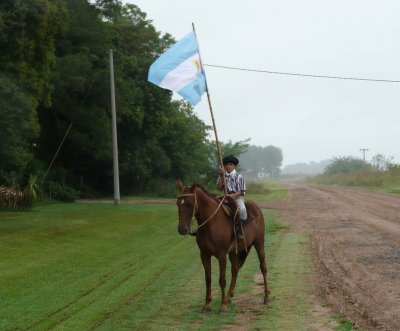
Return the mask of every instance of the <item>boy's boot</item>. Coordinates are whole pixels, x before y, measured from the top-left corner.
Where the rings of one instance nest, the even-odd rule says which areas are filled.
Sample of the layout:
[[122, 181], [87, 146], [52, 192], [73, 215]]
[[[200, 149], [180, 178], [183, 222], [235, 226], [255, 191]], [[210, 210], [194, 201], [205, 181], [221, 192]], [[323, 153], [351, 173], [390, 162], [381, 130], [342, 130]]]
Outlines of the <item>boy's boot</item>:
[[243, 237], [241, 223], [241, 219], [237, 219], [235, 222], [236, 241], [239, 242], [243, 240]]

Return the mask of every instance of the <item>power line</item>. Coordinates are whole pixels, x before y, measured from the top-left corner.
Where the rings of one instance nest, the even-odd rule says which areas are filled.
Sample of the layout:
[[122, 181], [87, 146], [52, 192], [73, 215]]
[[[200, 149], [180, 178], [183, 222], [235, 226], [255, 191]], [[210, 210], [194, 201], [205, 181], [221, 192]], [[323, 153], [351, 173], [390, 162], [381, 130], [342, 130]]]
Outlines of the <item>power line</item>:
[[296, 76], [316, 78], [331, 79], [349, 80], [364, 81], [376, 82], [393, 83], [400, 83], [400, 80], [375, 79], [368, 78], [346, 77], [337, 76], [319, 75], [310, 74], [296, 73], [285, 72], [273, 71], [254, 69], [234, 67], [215, 65], [208, 64], [204, 64], [204, 66], [219, 68], [224, 69], [254, 72], [271, 74], [284, 75]]

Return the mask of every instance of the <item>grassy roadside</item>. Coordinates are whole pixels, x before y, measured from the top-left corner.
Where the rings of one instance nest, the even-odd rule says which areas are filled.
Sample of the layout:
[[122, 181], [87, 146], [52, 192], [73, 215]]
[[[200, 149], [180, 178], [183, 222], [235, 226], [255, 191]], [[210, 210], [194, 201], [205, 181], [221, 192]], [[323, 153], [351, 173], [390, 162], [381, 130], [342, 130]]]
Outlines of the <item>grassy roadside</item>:
[[400, 173], [398, 169], [391, 171], [380, 172], [376, 171], [363, 171], [348, 173], [342, 173], [327, 175], [321, 175], [313, 177], [307, 180], [307, 182], [315, 184], [332, 185], [336, 185], [352, 187], [360, 187], [381, 192], [396, 194], [400, 194]]
[[[248, 193], [246, 193], [246, 199], [257, 201], [276, 200], [285, 198], [287, 195], [287, 189], [283, 188], [281, 184], [277, 182], [252, 182], [250, 181], [248, 185]], [[250, 192], [258, 192], [255, 194]]]
[[270, 276], [269, 280], [272, 296], [271, 305], [259, 313], [257, 318], [252, 327], [255, 330], [308, 330], [311, 317], [309, 314], [310, 309], [308, 298], [311, 293], [310, 281], [311, 271], [310, 260], [306, 251], [308, 241], [306, 237], [300, 234], [290, 232], [288, 228], [282, 230], [283, 226], [277, 222], [275, 218], [270, 217], [270, 227], [269, 231], [271, 244], [267, 244]]
[[[267, 306], [261, 305], [262, 293], [260, 293], [259, 303], [254, 306], [253, 310], [254, 314], [249, 323], [245, 326], [245, 330], [317, 330], [323, 327], [336, 327], [341, 330], [333, 315], [319, 314], [313, 314], [313, 290], [311, 281], [312, 273], [311, 261], [308, 252], [308, 238], [301, 234], [290, 231], [290, 227], [279, 222], [274, 211], [264, 210], [264, 214], [267, 221], [267, 234], [266, 243], [267, 263], [269, 274], [269, 287], [271, 291], [271, 303]], [[253, 253], [247, 261], [242, 274], [247, 280], [252, 281], [251, 286], [260, 286], [260, 284], [254, 284], [254, 274], [259, 273], [257, 256]], [[243, 327], [240, 314], [236, 314], [233, 325]], [[246, 282], [244, 290], [248, 290]]]
[[[0, 330], [24, 329], [41, 330], [45, 329], [156, 330], [219, 330], [229, 325], [240, 324], [242, 312], [233, 304], [229, 306], [229, 312], [222, 317], [218, 312], [220, 298], [217, 263], [213, 258], [213, 311], [209, 314], [201, 314], [200, 309], [204, 299], [204, 278], [196, 244], [193, 237], [182, 237], [177, 234], [176, 205], [130, 205], [80, 204], [53, 204], [39, 207], [27, 212], [0, 212]], [[307, 238], [291, 232], [285, 225], [280, 224], [272, 212], [265, 211], [267, 227], [266, 248], [272, 298], [271, 304], [267, 307], [262, 305], [262, 293], [258, 298], [249, 329], [256, 330], [305, 330], [317, 319], [310, 314], [308, 298], [310, 291], [310, 262], [306, 250]], [[252, 251], [239, 276], [237, 291], [238, 296], [251, 290], [254, 285], [254, 274], [259, 273], [257, 255]]]

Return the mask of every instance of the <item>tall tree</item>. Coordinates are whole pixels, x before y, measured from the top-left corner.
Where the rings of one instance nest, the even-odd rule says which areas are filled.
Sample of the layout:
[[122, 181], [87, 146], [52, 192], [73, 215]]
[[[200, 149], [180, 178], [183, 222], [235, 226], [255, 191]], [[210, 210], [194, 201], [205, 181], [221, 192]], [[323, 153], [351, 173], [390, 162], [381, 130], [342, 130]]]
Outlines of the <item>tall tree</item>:
[[0, 62], [0, 167], [0, 182], [6, 181], [10, 176], [10, 172], [22, 173], [32, 158], [32, 147], [41, 130], [38, 124], [36, 109], [39, 104], [49, 105], [51, 101], [52, 84], [49, 80], [51, 69], [55, 61], [55, 37], [62, 31], [64, 18], [64, 9], [62, 0], [32, 0], [28, 1], [16, 0], [3, 0], [0, 4]]
[[118, 136], [120, 156], [120, 174], [123, 185], [121, 189], [126, 192], [139, 192], [145, 190], [153, 181], [164, 179], [188, 178], [203, 175], [208, 165], [206, 140], [208, 127], [194, 115], [190, 106], [184, 102], [171, 102], [172, 93], [154, 86], [147, 81], [148, 69], [152, 62], [174, 42], [170, 34], [161, 35], [137, 6], [130, 4], [123, 6], [120, 1], [103, 0], [97, 3], [108, 23], [111, 33], [111, 40], [115, 56], [115, 71], [117, 79], [116, 85], [117, 89], [116, 93], [118, 112]]
[[278, 176], [280, 172], [280, 167], [282, 164], [283, 158], [283, 154], [281, 149], [277, 147], [270, 145], [266, 147], [263, 147], [251, 145], [246, 153], [244, 153], [242, 157], [243, 161], [243, 166], [251, 173], [255, 176], [259, 173], [263, 173], [272, 178]]
[[[174, 42], [169, 34], [161, 36], [139, 8], [133, 4], [123, 5], [121, 1], [113, 0], [97, 1], [96, 6], [90, 4], [85, 0], [68, 0], [67, 5], [67, 25], [64, 37], [59, 39], [56, 46], [57, 62], [52, 80], [56, 88], [53, 95], [53, 103], [51, 109], [41, 108], [39, 114], [43, 129], [40, 142], [41, 157], [49, 163], [69, 124], [73, 122], [73, 127], [51, 173], [53, 179], [66, 182], [70, 185], [84, 189], [86, 185], [101, 191], [112, 191], [112, 174], [109, 73], [108, 50], [113, 48], [116, 90], [118, 141], [121, 187], [121, 192], [142, 192], [148, 186], [150, 181], [188, 176], [196, 171], [203, 172], [207, 164], [206, 146], [207, 127], [193, 113], [190, 106], [182, 102], [171, 102], [172, 93], [154, 86], [147, 81], [148, 68], [155, 58]], [[185, 138], [182, 142], [182, 133]]]
[[[112, 191], [112, 157], [109, 70], [108, 50], [113, 48], [116, 84], [117, 118], [121, 185], [121, 192], [141, 192], [150, 187], [156, 182], [169, 181], [178, 178], [195, 180], [215, 171], [217, 167], [210, 152], [210, 144], [207, 139], [209, 128], [195, 115], [191, 106], [185, 102], [172, 101], [172, 93], [147, 82], [148, 69], [152, 62], [174, 42], [172, 35], [159, 33], [138, 6], [131, 4], [124, 5], [121, 0], [99, 0], [94, 3], [87, 0], [2, 0], [0, 7], [0, 121], [0, 184], [11, 177], [9, 172], [23, 173], [38, 172], [37, 163], [42, 163], [41, 172], [47, 168], [71, 122], [72, 128], [47, 178], [84, 190], [89, 189], [105, 192]], [[226, 147], [236, 154], [241, 150], [242, 144], [227, 143]], [[32, 162], [33, 144], [37, 144], [35, 158]]]
[[72, 128], [63, 147], [54, 164], [54, 170], [50, 174], [50, 178], [59, 181], [67, 181], [70, 185], [82, 188], [87, 186], [102, 190], [111, 186], [110, 169], [112, 164], [111, 153], [111, 129], [109, 110], [109, 92], [108, 47], [109, 39], [107, 30], [96, 7], [85, 0], [67, 0], [66, 5], [67, 10], [66, 21], [66, 28], [63, 37], [58, 39], [56, 46], [57, 62], [52, 77], [54, 88], [52, 108], [41, 107], [39, 111], [42, 133], [39, 146], [40, 157], [49, 165], [68, 127], [72, 123]]

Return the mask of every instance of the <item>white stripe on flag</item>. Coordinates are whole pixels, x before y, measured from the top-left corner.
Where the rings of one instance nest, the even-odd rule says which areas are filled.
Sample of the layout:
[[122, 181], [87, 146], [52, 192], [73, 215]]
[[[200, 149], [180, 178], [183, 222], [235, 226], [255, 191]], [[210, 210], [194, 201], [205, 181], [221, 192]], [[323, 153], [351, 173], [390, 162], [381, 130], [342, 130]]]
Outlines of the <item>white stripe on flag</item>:
[[176, 92], [180, 90], [184, 87], [192, 82], [197, 79], [197, 75], [201, 70], [200, 62], [198, 52], [180, 64], [174, 69], [167, 74], [161, 82], [159, 86], [163, 88], [169, 89]]

